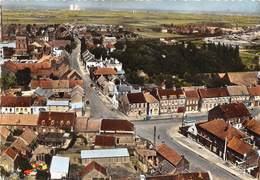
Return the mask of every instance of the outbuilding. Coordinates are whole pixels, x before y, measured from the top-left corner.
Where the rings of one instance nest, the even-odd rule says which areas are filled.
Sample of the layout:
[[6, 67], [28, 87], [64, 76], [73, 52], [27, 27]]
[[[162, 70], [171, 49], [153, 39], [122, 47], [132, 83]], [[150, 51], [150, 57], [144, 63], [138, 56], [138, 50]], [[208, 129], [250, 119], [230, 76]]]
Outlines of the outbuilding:
[[69, 165], [70, 161], [69, 157], [63, 157], [57, 156], [53, 156], [51, 163], [50, 168], [51, 179], [61, 179], [65, 178], [65, 180], [68, 176], [69, 170]]
[[120, 148], [116, 149], [109, 149], [91, 150], [82, 150], [81, 152], [81, 156], [82, 164], [85, 165], [86, 165], [93, 161], [104, 164], [105, 163], [126, 163], [130, 162], [130, 157], [127, 148]]

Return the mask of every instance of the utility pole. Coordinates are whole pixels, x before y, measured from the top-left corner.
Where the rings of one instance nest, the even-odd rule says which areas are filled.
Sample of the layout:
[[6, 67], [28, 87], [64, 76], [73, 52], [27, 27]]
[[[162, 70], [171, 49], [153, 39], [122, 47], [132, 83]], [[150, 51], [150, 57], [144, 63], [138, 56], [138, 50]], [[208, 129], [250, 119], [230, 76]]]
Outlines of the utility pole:
[[153, 144], [154, 142], [154, 147], [156, 147], [156, 126], [154, 126], [154, 141]]
[[224, 149], [223, 156], [223, 160], [226, 161], [226, 157], [227, 143], [227, 137], [225, 137]]

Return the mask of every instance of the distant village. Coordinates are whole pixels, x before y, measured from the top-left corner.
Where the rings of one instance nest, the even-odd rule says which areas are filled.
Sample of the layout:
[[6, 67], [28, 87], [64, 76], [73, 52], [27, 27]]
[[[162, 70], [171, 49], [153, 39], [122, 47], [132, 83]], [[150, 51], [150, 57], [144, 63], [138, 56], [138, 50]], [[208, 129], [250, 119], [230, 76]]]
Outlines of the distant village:
[[[140, 85], [128, 83], [125, 74], [122, 63], [114, 57], [97, 57], [89, 50], [94, 47], [103, 47], [108, 55], [115, 50], [117, 42], [138, 39], [138, 35], [126, 29], [122, 26], [102, 25], [76, 25], [72, 24], [40, 25], [25, 25], [11, 24], [1, 28], [0, 57], [1, 88], [0, 105], [0, 177], [4, 179], [85, 179], [138, 179], [142, 180], [189, 179], [212, 180], [211, 171], [191, 170], [189, 160], [184, 153], [177, 152], [174, 148], [160, 141], [155, 141], [160, 137], [155, 137], [153, 141], [140, 137], [136, 132], [135, 121], [151, 121], [162, 118], [169, 118], [173, 120], [178, 115], [184, 120], [178, 132], [185, 137], [205, 147], [225, 160], [230, 162], [252, 177], [259, 177], [259, 151], [260, 123], [250, 110], [260, 107], [260, 89], [259, 82], [260, 74], [256, 72], [234, 72], [218, 73], [218, 78], [233, 85], [219, 88], [195, 87], [185, 87], [168, 89], [163, 86], [157, 86], [153, 84]], [[98, 103], [91, 98], [95, 92], [103, 104], [113, 112], [120, 114], [120, 118], [108, 117], [97, 118], [91, 113], [93, 109], [92, 104]], [[202, 121], [186, 121], [186, 115], [197, 113], [207, 113], [207, 119]]]

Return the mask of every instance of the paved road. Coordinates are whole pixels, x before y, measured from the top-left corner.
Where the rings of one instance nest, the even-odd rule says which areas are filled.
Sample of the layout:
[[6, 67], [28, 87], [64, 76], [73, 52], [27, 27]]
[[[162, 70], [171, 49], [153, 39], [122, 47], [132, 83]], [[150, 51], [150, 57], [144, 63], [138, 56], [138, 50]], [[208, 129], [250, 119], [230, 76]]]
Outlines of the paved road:
[[100, 98], [97, 94], [97, 92], [94, 88], [90, 87], [90, 85], [92, 82], [88, 73], [86, 73], [80, 61], [80, 54], [81, 48], [80, 41], [77, 39], [76, 38], [77, 46], [72, 52], [70, 56], [70, 63], [71, 67], [75, 69], [81, 74], [84, 81], [84, 88], [86, 91], [87, 96], [89, 100], [90, 110], [91, 108], [90, 116], [92, 119], [109, 118], [122, 118], [122, 114], [119, 112], [115, 110], [113, 110], [108, 107], [102, 102]]
[[135, 122], [136, 132], [139, 136], [143, 137], [152, 141], [153, 141], [153, 131], [154, 125], [156, 125], [157, 133], [157, 135], [160, 135], [160, 139], [156, 141], [158, 142], [156, 143], [163, 142], [165, 143], [174, 149], [181, 154], [184, 154], [187, 159], [189, 160], [190, 164], [190, 170], [193, 171], [209, 171], [212, 173], [213, 179], [222, 180], [236, 180], [240, 179], [227, 171], [221, 168], [208, 160], [207, 160], [202, 157], [179, 144], [173, 139], [168, 135], [167, 131], [169, 131], [172, 126], [180, 126], [181, 122], [181, 121], [180, 117], [179, 119], [170, 120], [158, 121], [146, 121]]

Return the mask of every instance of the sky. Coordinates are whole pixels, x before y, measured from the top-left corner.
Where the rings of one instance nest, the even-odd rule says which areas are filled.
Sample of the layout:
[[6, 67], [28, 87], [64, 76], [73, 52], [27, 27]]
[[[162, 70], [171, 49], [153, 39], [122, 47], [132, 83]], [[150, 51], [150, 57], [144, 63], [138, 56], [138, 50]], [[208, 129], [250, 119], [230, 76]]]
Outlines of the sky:
[[74, 3], [80, 6], [81, 10], [88, 9], [96, 9], [119, 10], [159, 10], [166, 11], [189, 12], [208, 12], [219, 13], [217, 12], [226, 13], [253, 14], [257, 14], [260, 15], [260, 0], [4, 0], [4, 8], [9, 9], [43, 9], [41, 8], [50, 9], [59, 9], [57, 8], [65, 9], [69, 8], [70, 4]]

